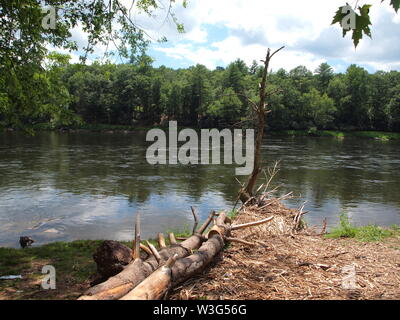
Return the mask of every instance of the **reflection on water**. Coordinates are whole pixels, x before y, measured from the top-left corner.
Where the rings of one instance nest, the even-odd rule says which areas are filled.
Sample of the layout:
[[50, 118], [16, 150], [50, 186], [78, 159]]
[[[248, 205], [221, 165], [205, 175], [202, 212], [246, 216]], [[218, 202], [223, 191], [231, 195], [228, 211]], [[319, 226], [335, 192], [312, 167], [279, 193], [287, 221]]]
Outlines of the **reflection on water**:
[[[150, 166], [145, 159], [147, 145], [144, 133], [38, 133], [32, 137], [16, 133], [5, 133], [0, 136], [0, 246], [16, 246], [20, 235], [29, 235], [37, 240], [36, 244], [59, 240], [90, 239], [112, 239], [127, 240], [132, 238], [135, 212], [142, 212], [143, 237], [150, 237], [161, 231], [181, 229], [192, 225], [191, 205], [197, 206], [203, 220], [211, 209], [224, 209], [232, 207], [236, 199], [238, 185], [233, 176], [236, 165], [200, 165], [196, 166], [168, 165]], [[281, 170], [274, 184], [283, 184], [280, 193], [292, 191], [297, 197], [287, 202], [287, 206], [298, 207], [306, 200], [307, 219], [310, 224], [320, 224], [325, 216], [331, 225], [336, 223], [341, 210], [346, 210], [356, 224], [376, 223], [381, 225], [400, 224], [400, 200], [398, 196], [400, 180], [399, 142], [385, 142], [352, 138], [341, 140], [329, 138], [285, 138], [267, 137], [263, 149], [266, 165], [281, 159]]]

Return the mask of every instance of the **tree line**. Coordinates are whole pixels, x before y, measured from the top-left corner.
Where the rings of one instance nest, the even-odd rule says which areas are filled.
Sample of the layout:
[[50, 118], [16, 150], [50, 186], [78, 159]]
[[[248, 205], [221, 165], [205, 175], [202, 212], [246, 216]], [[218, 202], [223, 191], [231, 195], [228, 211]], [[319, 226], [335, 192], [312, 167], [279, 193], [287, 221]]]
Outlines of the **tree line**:
[[[4, 127], [30, 127], [43, 122], [54, 128], [79, 126], [83, 124], [138, 125], [161, 125], [167, 120], [177, 120], [181, 126], [203, 127], [252, 126], [252, 103], [257, 101], [258, 84], [262, 75], [262, 67], [254, 61], [249, 67], [240, 58], [224, 68], [220, 67], [210, 70], [201, 64], [182, 69], [174, 69], [163, 66], [156, 68], [152, 66], [153, 60], [145, 54], [130, 59], [129, 63], [119, 64], [94, 62], [90, 65], [69, 63], [69, 56], [53, 52], [47, 56], [43, 66], [31, 68], [28, 64], [21, 66], [25, 70], [18, 70], [19, 75], [0, 73], [0, 125]], [[270, 73], [267, 88], [267, 100], [271, 111], [266, 122], [269, 130], [294, 129], [376, 130], [389, 131], [400, 131], [400, 73], [396, 71], [370, 73], [362, 67], [350, 64], [345, 73], [334, 73], [332, 67], [323, 62], [317, 69], [312, 71], [301, 65], [289, 71], [281, 69]], [[23, 75], [29, 78], [25, 83]], [[31, 108], [32, 104], [39, 107]]]

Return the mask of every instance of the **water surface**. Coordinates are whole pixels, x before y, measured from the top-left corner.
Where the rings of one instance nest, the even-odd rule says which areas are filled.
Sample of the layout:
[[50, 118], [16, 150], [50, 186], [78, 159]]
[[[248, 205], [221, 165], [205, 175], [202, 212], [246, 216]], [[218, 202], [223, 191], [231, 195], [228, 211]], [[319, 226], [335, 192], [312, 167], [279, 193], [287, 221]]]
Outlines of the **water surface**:
[[[17, 246], [20, 235], [31, 235], [38, 244], [60, 240], [91, 239], [105, 239], [128, 240], [132, 238], [135, 213], [140, 210], [142, 217], [142, 237], [150, 237], [161, 231], [191, 228], [192, 222], [190, 207], [195, 205], [203, 220], [210, 211], [231, 208], [236, 200], [238, 185], [234, 178], [234, 165], [149, 165], [145, 160], [146, 149], [150, 144], [145, 141], [145, 132], [121, 133], [72, 133], [38, 132], [34, 137], [18, 133], [0, 133], [0, 246]], [[306, 200], [307, 220], [309, 224], [320, 224], [325, 216], [331, 226], [337, 223], [339, 213], [344, 209], [356, 225], [374, 223], [382, 225], [400, 224], [400, 142], [385, 142], [355, 138], [344, 139], [303, 137], [267, 137], [263, 146], [265, 165], [272, 165], [275, 160], [280, 160], [281, 171], [274, 181], [274, 185], [282, 184], [279, 195], [292, 191], [297, 197], [285, 203], [290, 207], [299, 207]]]

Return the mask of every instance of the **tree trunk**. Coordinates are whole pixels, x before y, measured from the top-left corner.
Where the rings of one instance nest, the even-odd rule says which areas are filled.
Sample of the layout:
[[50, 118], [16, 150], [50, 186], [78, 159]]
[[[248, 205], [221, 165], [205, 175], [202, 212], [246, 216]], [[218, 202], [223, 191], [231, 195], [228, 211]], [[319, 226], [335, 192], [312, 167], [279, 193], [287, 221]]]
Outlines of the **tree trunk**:
[[[82, 300], [113, 300], [121, 297], [135, 287], [155, 270], [159, 267], [159, 263], [154, 255], [143, 261], [140, 259], [136, 259], [131, 263], [121, 272], [108, 280], [89, 289], [83, 296], [78, 299]], [[177, 245], [159, 250], [160, 257], [165, 261], [176, 254], [181, 258], [189, 255], [191, 251], [199, 248], [204, 240], [200, 235], [193, 235], [179, 245]]]
[[265, 117], [267, 113], [266, 107], [269, 105], [265, 102], [266, 98], [266, 81], [267, 81], [269, 65], [272, 58], [275, 54], [284, 48], [284, 46], [272, 53], [269, 48], [264, 62], [264, 66], [262, 79], [259, 85], [259, 100], [258, 105], [254, 108], [257, 116], [257, 135], [256, 139], [255, 148], [254, 164], [252, 173], [249, 178], [246, 187], [240, 191], [239, 199], [245, 204], [253, 195], [253, 191], [257, 181], [258, 176], [262, 169], [261, 166], [262, 161], [261, 150], [265, 127]]

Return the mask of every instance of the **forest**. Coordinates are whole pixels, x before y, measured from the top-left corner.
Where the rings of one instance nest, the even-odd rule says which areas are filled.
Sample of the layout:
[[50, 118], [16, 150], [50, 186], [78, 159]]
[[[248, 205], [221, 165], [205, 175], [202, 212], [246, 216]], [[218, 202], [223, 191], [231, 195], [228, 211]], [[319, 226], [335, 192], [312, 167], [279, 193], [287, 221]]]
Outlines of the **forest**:
[[[95, 62], [91, 64], [71, 64], [69, 55], [53, 52], [48, 54], [42, 66], [25, 64], [14, 68], [12, 73], [0, 73], [0, 126], [19, 128], [42, 127], [54, 129], [80, 127], [87, 124], [98, 124], [140, 126], [162, 125], [166, 120], [177, 120], [179, 125], [202, 128], [234, 126], [243, 127], [251, 125], [250, 103], [257, 100], [258, 85], [263, 68], [255, 61], [249, 66], [240, 58], [226, 66], [211, 70], [200, 64], [184, 69], [173, 69], [163, 66], [155, 68], [151, 57], [143, 54], [130, 59], [129, 63], [117, 64], [109, 62]], [[301, 65], [289, 71], [281, 69], [271, 71], [267, 88], [267, 101], [271, 111], [268, 115], [267, 129], [274, 130], [300, 129], [305, 130], [361, 130], [400, 131], [400, 73], [396, 71], [378, 71], [372, 74], [362, 67], [350, 64], [345, 73], [335, 73], [327, 63], [323, 63], [315, 70], [309, 70]]]

